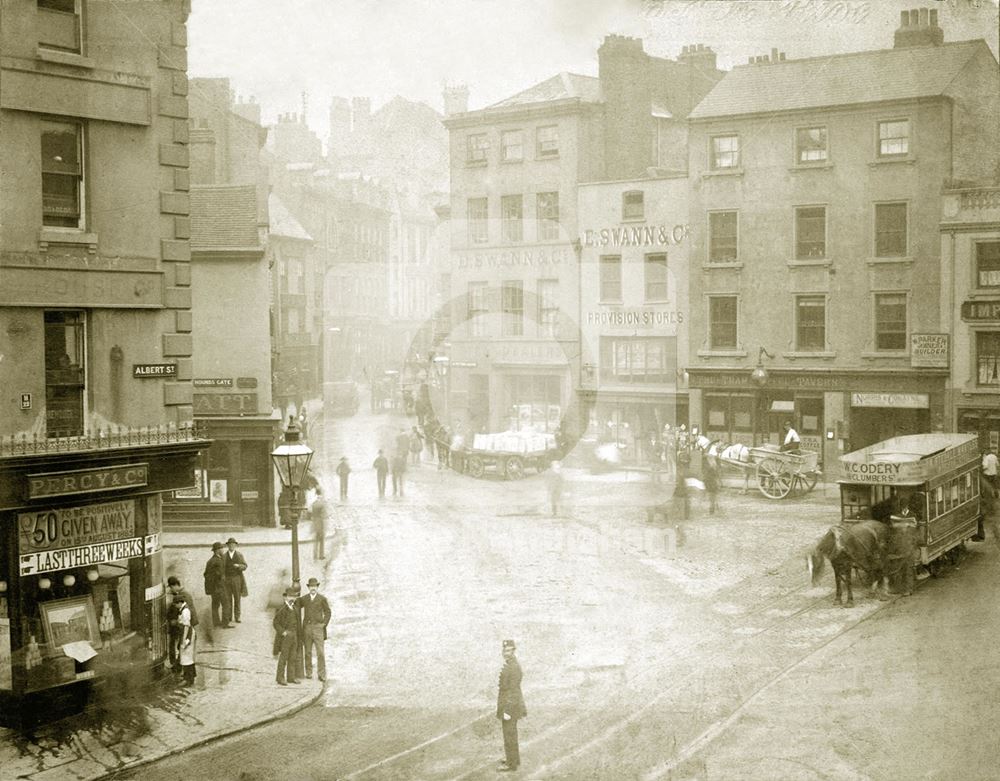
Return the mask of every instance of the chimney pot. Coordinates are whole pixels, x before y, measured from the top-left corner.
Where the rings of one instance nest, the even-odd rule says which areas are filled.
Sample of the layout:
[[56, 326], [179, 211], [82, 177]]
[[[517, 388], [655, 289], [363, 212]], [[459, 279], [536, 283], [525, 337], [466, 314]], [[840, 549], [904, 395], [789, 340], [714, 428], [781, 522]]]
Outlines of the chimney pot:
[[786, 53], [782, 52], [780, 52], [779, 56], [781, 61], [785, 61], [786, 57]]
[[919, 23], [921, 27], [926, 27], [928, 24], [928, 8], [919, 8]]
[[777, 61], [778, 57], [778, 52], [777, 48], [772, 48], [770, 61], [775, 62], [773, 61]]
[[749, 57], [748, 58], [748, 64], [754, 64], [755, 60], [755, 57], [751, 56]]
[[907, 27], [909, 23], [909, 12], [905, 10], [900, 12], [900, 27]]
[[698, 44], [697, 46], [697, 50], [700, 52], [704, 50], [705, 48], [704, 44]]
[[930, 26], [934, 27], [938, 26], [938, 9], [931, 9], [929, 13], [929, 22]]
[[910, 12], [910, 26], [919, 26], [919, 13], [918, 9], [912, 9]]

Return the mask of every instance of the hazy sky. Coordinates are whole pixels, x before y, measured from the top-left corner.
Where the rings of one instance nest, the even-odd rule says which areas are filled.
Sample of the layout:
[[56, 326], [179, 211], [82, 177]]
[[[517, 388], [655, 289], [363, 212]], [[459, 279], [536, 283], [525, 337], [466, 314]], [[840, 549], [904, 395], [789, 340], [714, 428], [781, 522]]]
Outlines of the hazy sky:
[[308, 92], [308, 124], [325, 139], [330, 96], [371, 96], [374, 109], [396, 95], [425, 102], [440, 110], [442, 84], [467, 83], [471, 89], [470, 109], [486, 106], [563, 70], [597, 75], [596, 49], [607, 32], [644, 37], [647, 53], [675, 58], [684, 44], [704, 43], [719, 54], [720, 67], [727, 68], [777, 47], [790, 58], [890, 47], [902, 8], [937, 7], [946, 42], [984, 37], [997, 54], [998, 0], [737, 0], [389, 0], [194, 0], [189, 25], [189, 59], [191, 76], [228, 76], [239, 95], [256, 95], [267, 124], [279, 113], [302, 110], [301, 92]]

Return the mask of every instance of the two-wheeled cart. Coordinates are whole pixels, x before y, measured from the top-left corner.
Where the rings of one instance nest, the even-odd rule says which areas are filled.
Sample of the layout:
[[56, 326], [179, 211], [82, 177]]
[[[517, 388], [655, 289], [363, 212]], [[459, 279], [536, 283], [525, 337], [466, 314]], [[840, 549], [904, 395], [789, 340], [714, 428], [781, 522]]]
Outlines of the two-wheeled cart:
[[719, 456], [720, 462], [743, 473], [746, 478], [753, 478], [762, 494], [770, 499], [783, 499], [791, 495], [804, 495], [814, 488], [820, 476], [818, 468], [818, 454], [814, 451], [782, 452], [773, 445], [749, 448], [749, 459], [745, 461]]

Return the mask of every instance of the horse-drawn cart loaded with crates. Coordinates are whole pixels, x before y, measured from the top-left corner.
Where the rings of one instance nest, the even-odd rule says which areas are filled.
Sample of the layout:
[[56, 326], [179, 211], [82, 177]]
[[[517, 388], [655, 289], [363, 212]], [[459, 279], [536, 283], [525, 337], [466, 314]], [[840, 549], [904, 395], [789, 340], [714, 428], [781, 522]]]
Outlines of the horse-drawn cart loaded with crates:
[[747, 480], [753, 477], [761, 493], [771, 499], [782, 499], [790, 496], [806, 494], [814, 488], [820, 476], [818, 468], [818, 452], [805, 450], [798, 453], [781, 451], [777, 446], [770, 444], [752, 448], [736, 444], [723, 449], [719, 455], [720, 462], [741, 472]]
[[559, 458], [554, 434], [538, 433], [531, 431], [509, 431], [495, 434], [475, 434], [473, 441], [473, 447], [464, 451], [465, 471], [472, 476], [478, 478], [490, 473], [509, 479], [519, 479], [525, 475], [525, 469], [530, 468], [540, 473], [549, 467], [553, 461]]

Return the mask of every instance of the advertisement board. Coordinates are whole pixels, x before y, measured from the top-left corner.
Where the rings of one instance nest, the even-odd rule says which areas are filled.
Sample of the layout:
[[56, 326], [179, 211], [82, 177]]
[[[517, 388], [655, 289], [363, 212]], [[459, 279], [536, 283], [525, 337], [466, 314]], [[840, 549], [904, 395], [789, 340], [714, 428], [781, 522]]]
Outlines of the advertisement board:
[[20, 553], [68, 548], [128, 538], [135, 535], [135, 500], [123, 500], [68, 508], [46, 509], [18, 514], [18, 536]]

